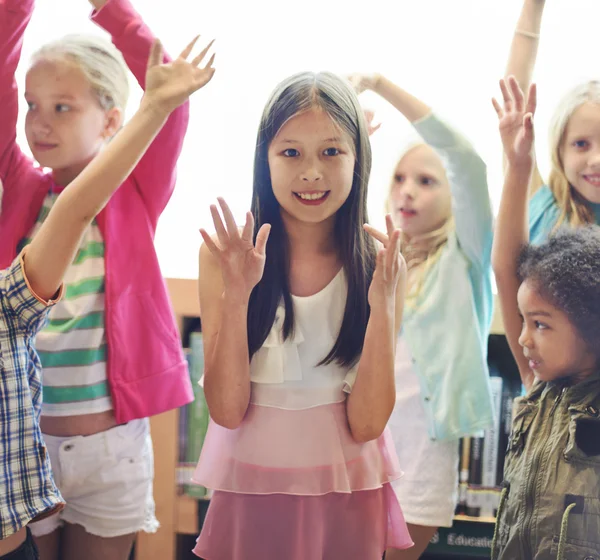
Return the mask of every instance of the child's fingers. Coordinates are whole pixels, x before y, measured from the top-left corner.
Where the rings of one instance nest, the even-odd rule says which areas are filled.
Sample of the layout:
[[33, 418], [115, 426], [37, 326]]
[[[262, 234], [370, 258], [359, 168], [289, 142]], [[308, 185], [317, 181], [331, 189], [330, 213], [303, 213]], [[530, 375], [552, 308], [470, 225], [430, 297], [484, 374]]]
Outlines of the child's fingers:
[[492, 98], [492, 104], [496, 112], [499, 119], [500, 119], [504, 116], [504, 112], [501, 106], [495, 98]]
[[229, 236], [226, 230], [216, 205], [211, 205], [210, 210], [213, 221], [218, 238], [220, 242], [223, 246], [227, 245], [229, 240]]
[[159, 39], [156, 39], [153, 43], [151, 47], [150, 54], [148, 60], [148, 67], [151, 68], [158, 65], [162, 63], [163, 57], [163, 50], [162, 45]]
[[192, 60], [191, 64], [194, 66], [198, 66], [199, 64], [203, 59], [210, 48], [213, 44], [214, 43], [214, 39], [209, 42], [209, 44]]
[[537, 107], [537, 87], [535, 83], [532, 83], [530, 86], [528, 96], [526, 109], [525, 109], [527, 113], [531, 113], [533, 116]]
[[228, 205], [224, 199], [218, 196], [218, 201], [221, 207], [227, 228], [228, 233], [230, 238], [239, 238], [239, 231], [233, 215]]
[[524, 107], [524, 95], [515, 77], [510, 75], [508, 81], [513, 101], [514, 99], [515, 108], [518, 112], [522, 112]]
[[524, 117], [523, 124], [524, 124], [525, 136], [528, 139], [533, 139], [534, 135], [533, 116], [531, 113], [527, 113]]
[[364, 226], [365, 231], [375, 239], [381, 242], [384, 246], [387, 245], [388, 241], [388, 236], [378, 230], [374, 228], [368, 224], [364, 224], [363, 228]]
[[205, 69], [211, 69], [215, 59], [215, 54], [214, 52], [206, 65], [205, 64]]
[[386, 269], [388, 272], [388, 280], [392, 280], [394, 276], [394, 265], [397, 260], [398, 256], [399, 237], [400, 233], [399, 231], [394, 231], [390, 237], [390, 243], [387, 249], [386, 262]]
[[253, 216], [251, 212], [246, 212], [246, 221], [243, 229], [241, 239], [248, 242], [252, 241], [252, 237], [254, 226], [254, 220]]
[[388, 240], [391, 240], [393, 234], [395, 230], [395, 227], [390, 213], [387, 213], [385, 217], [386, 227]]
[[500, 83], [499, 81], [504, 104], [504, 111], [509, 113], [512, 109], [512, 99], [505, 80], [501, 78]]
[[189, 55], [200, 37], [200, 35], [197, 35], [185, 48], [181, 53], [180, 52], [179, 58], [186, 60]]
[[219, 247], [215, 244], [210, 235], [204, 229], [200, 229], [200, 232], [203, 239], [205, 243], [211, 252], [214, 256], [218, 256], [220, 255], [220, 251]]
[[255, 248], [256, 252], [262, 256], [264, 256], [266, 252], [266, 247], [270, 232], [271, 228], [271, 224], [263, 224], [259, 230], [257, 234]]
[[386, 282], [387, 280], [386, 260], [387, 250], [383, 248], [379, 250], [377, 255], [376, 266], [376, 271], [378, 268], [383, 278], [383, 282]]

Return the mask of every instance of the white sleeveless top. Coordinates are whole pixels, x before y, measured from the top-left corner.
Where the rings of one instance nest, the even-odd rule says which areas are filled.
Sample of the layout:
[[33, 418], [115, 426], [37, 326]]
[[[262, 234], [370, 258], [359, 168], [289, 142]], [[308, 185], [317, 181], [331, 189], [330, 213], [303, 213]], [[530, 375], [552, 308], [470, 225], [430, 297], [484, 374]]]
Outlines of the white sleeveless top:
[[326, 287], [315, 295], [305, 297], [293, 296], [295, 330], [291, 337], [283, 341], [282, 329], [285, 313], [283, 302], [278, 308], [273, 326], [263, 346], [254, 354], [250, 366], [252, 389], [251, 403], [258, 405], [294, 410], [334, 403], [343, 401], [351, 390], [356, 376], [357, 366], [349, 370], [334, 362], [324, 365], [318, 365], [328, 354], [335, 344], [341, 327], [347, 294], [345, 276], [343, 268]]
[[401, 476], [388, 429], [376, 440], [360, 444], [354, 440], [350, 431], [345, 401], [354, 384], [358, 366], [351, 369], [334, 363], [318, 366], [319, 362], [328, 355], [337, 339], [344, 314], [347, 291], [345, 273], [341, 271], [325, 288], [313, 296], [293, 298], [295, 333], [290, 339], [283, 341], [281, 332], [284, 316], [283, 305], [279, 308], [272, 328], [263, 346], [255, 353], [250, 364], [251, 390], [250, 403], [240, 426], [232, 430], [219, 426], [211, 420], [199, 461], [192, 480], [210, 489], [247, 494], [268, 494], [317, 495], [379, 488]]

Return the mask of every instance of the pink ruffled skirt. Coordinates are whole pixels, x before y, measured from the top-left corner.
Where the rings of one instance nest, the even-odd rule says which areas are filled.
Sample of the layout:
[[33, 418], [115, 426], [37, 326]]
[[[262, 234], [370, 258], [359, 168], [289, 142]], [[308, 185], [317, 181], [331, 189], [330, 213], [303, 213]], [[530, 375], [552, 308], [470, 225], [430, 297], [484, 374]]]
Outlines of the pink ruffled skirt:
[[243, 423], [237, 430], [228, 430], [211, 422], [193, 480], [215, 491], [194, 553], [206, 560], [350, 560], [380, 560], [386, 548], [409, 548], [412, 543], [400, 506], [390, 483], [402, 476], [388, 430], [376, 440], [361, 445], [353, 440], [347, 422], [345, 401], [299, 410], [289, 410], [251, 404]]

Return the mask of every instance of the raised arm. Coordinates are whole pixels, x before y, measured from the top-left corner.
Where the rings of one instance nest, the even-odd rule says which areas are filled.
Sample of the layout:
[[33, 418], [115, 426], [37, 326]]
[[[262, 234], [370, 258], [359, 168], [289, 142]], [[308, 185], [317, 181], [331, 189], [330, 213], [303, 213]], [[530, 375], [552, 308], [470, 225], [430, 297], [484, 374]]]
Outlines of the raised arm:
[[203, 56], [196, 57], [191, 63], [186, 61], [194, 45], [194, 40], [174, 62], [166, 65], [160, 63], [162, 59], [162, 48], [159, 42], [154, 43], [148, 62], [147, 89], [139, 109], [132, 119], [114, 138], [109, 144], [61, 194], [41, 228], [28, 247], [25, 259], [26, 272], [33, 290], [40, 298], [49, 299], [57, 292], [67, 268], [71, 264], [83, 233], [131, 171], [172, 111], [186, 101], [190, 95], [210, 81], [214, 72], [211, 59], [204, 69], [197, 68]]
[[518, 342], [522, 327], [522, 318], [517, 305], [517, 293], [520, 285], [517, 273], [518, 258], [522, 248], [529, 240], [527, 212], [528, 206], [528, 185], [534, 165], [533, 148], [534, 137], [532, 120], [536, 104], [536, 90], [534, 85], [530, 87], [527, 104], [515, 78], [510, 78], [508, 82], [500, 81], [504, 102], [502, 106], [494, 100], [494, 105], [499, 118], [499, 126], [507, 161], [504, 185], [497, 220], [492, 255], [492, 264], [496, 279], [503, 321], [507, 339], [518, 366], [523, 384], [528, 388], [533, 384], [534, 376]]
[[[515, 28], [510, 48], [505, 77], [514, 76], [521, 90], [525, 92], [529, 89], [532, 79], [537, 57], [545, 0], [523, 0], [523, 6]], [[532, 195], [544, 183], [534, 159], [534, 166], [531, 177], [529, 190]], [[506, 154], [504, 162], [506, 167]]]
[[406, 265], [400, 253], [400, 230], [394, 228], [391, 217], [386, 215], [387, 236], [370, 226], [365, 226], [368, 232], [385, 246], [378, 253], [376, 267], [368, 294], [371, 312], [366, 331], [363, 348], [355, 381], [347, 401], [347, 418], [353, 438], [358, 442], [365, 442], [378, 438], [383, 432], [395, 405], [396, 397], [394, 368], [395, 345], [402, 320], [406, 283]]
[[247, 214], [245, 228], [240, 232], [228, 206], [223, 199], [218, 199], [224, 216], [224, 223], [216, 206], [211, 205], [211, 212], [216, 230], [214, 241], [204, 229], [200, 232], [205, 242], [200, 249], [199, 262], [199, 291], [205, 355], [204, 388], [207, 403], [212, 420], [225, 428], [234, 429], [240, 425], [246, 413], [250, 398], [250, 364], [248, 348], [247, 318], [250, 294], [262, 277], [265, 263], [265, 251], [270, 229], [269, 225], [263, 225], [257, 235], [255, 245], [252, 240], [254, 223], [251, 213]]
[[461, 247], [471, 262], [481, 267], [489, 266], [492, 238], [493, 216], [488, 191], [486, 165], [469, 142], [456, 131], [436, 116], [428, 105], [380, 75], [375, 74], [370, 76], [354, 75], [349, 78], [359, 93], [365, 89], [370, 89], [379, 94], [403, 114], [425, 141], [439, 153], [444, 162], [452, 193], [453, 209], [457, 236]]
[[[172, 195], [176, 180], [176, 164], [181, 151], [189, 119], [189, 105], [187, 101], [172, 113], [156, 138], [148, 148], [144, 155], [133, 170], [133, 179], [145, 203], [150, 218], [155, 228], [159, 217]], [[129, 0], [90, 0], [95, 10], [92, 15], [92, 20], [110, 34], [115, 45], [123, 55], [127, 65], [136, 78], [142, 89], [146, 89], [145, 74], [149, 51], [155, 37]], [[165, 53], [163, 62], [167, 62], [171, 59]]]

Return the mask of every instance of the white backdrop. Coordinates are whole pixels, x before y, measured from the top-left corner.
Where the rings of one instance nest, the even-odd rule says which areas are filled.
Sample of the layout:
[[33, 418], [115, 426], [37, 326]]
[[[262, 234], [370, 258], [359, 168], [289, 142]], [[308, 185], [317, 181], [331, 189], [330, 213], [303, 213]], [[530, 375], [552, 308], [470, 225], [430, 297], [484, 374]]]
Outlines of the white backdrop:
[[[501, 186], [500, 147], [490, 96], [496, 95], [498, 79], [503, 73], [512, 33], [522, 0], [306, 0], [302, 2], [229, 0], [132, 0], [172, 55], [178, 53], [192, 36], [200, 32], [205, 40], [216, 37], [217, 71], [212, 83], [192, 99], [191, 121], [180, 162], [178, 187], [160, 222], [155, 244], [165, 276], [196, 278], [200, 226], [212, 229], [208, 207], [218, 194], [227, 198], [237, 217], [242, 218], [250, 202], [254, 142], [259, 117], [270, 90], [281, 78], [300, 70], [329, 70], [341, 73], [356, 71], [379, 71], [431, 104], [442, 116], [461, 129], [487, 161], [492, 200], [497, 207]], [[544, 176], [548, 168], [546, 134], [549, 117], [560, 96], [579, 80], [600, 76], [597, 27], [600, 20], [599, 0], [548, 0], [536, 75], [539, 89], [538, 152]], [[37, 0], [36, 12], [28, 30], [18, 80], [22, 87], [29, 56], [38, 45], [69, 32], [103, 33], [86, 19], [91, 10], [87, 0]], [[373, 108], [384, 124], [373, 139], [374, 165], [370, 189], [370, 221], [381, 225], [383, 199], [396, 154], [409, 128], [396, 112], [375, 96], [364, 94], [364, 103]], [[128, 109], [129, 116], [138, 104], [141, 92], [135, 88]], [[23, 103], [18, 139], [26, 150], [22, 119], [26, 108]]]

